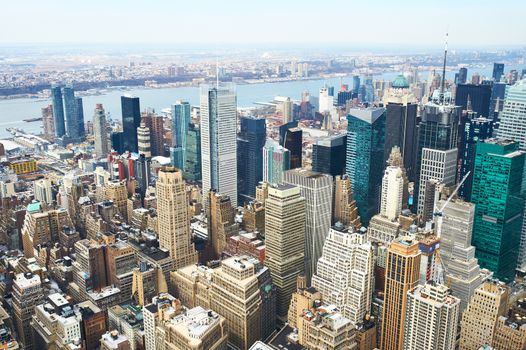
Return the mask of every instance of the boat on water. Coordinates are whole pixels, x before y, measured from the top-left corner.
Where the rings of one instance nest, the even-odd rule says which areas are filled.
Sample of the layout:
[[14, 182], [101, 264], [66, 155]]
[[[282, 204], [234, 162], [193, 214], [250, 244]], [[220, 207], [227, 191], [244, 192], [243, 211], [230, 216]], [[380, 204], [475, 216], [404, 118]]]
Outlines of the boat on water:
[[35, 117], [37, 118], [33, 118], [23, 119], [24, 122], [31, 122], [42, 121], [43, 118], [41, 117]]

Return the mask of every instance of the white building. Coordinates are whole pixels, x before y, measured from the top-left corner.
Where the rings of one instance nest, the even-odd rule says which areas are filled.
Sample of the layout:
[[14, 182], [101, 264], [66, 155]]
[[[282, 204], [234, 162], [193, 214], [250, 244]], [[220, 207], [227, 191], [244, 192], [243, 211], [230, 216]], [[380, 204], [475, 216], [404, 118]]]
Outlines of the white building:
[[45, 203], [49, 205], [52, 204], [53, 199], [52, 196], [52, 185], [50, 180], [46, 178], [45, 179], [41, 179], [34, 182], [34, 195], [35, 199], [43, 203]]
[[407, 304], [405, 321], [404, 346], [404, 350], [454, 350], [456, 338], [459, 315], [459, 308], [460, 300], [450, 295], [449, 290], [446, 286], [440, 284], [428, 283], [423, 286], [420, 285], [408, 291], [407, 298]]
[[200, 117], [203, 194], [215, 188], [221, 194], [229, 196], [233, 206], [237, 208], [237, 110], [236, 93], [233, 86], [213, 86], [203, 85], [201, 89], [200, 104]]
[[95, 154], [100, 158], [106, 156], [109, 151], [108, 143], [108, 139], [106, 127], [106, 116], [102, 104], [97, 104], [95, 110], [93, 118], [93, 129], [95, 145]]
[[385, 171], [382, 181], [381, 210], [381, 215], [386, 217], [392, 221], [397, 219], [402, 210], [404, 181], [402, 171], [400, 167], [388, 166]]
[[265, 182], [278, 184], [283, 182], [283, 178], [284, 172], [290, 169], [290, 151], [273, 140], [269, 139], [266, 143], [263, 149], [263, 181]]
[[331, 304], [335, 304], [345, 317], [351, 320], [355, 325], [361, 322], [366, 314], [370, 313], [371, 302], [374, 279], [374, 255], [371, 243], [367, 242], [365, 232], [350, 232], [341, 225], [331, 228], [323, 249], [323, 253], [318, 261], [316, 274], [312, 276], [312, 286], [322, 293], [324, 300]]

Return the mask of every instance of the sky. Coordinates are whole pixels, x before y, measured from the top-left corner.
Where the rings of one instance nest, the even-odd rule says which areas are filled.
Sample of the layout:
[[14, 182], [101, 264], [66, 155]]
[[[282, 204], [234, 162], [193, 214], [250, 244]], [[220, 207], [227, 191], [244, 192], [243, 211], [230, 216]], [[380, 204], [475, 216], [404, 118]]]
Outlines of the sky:
[[27, 43], [188, 43], [194, 44], [223, 43], [244, 45], [249, 44], [253, 45], [275, 43], [284, 44], [333, 45], [392, 46], [401, 45], [411, 47], [424, 45], [428, 47], [443, 46], [445, 31], [450, 33], [450, 45], [451, 49], [520, 46], [526, 45], [526, 0], [301, 0], [77, 0], [2, 0], [0, 4], [0, 44]]

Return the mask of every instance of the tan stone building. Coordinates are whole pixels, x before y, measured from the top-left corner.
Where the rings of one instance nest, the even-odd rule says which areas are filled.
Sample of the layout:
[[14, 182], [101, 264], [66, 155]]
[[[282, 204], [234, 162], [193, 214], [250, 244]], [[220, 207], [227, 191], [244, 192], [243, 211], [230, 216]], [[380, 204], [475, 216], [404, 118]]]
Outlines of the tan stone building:
[[110, 181], [104, 186], [104, 198], [107, 200], [111, 200], [126, 223], [128, 223], [128, 206], [127, 199], [128, 201], [127, 189], [125, 180], [121, 181], [116, 180]]
[[360, 218], [358, 212], [358, 208], [355, 201], [352, 196], [351, 185], [349, 177], [346, 175], [342, 176], [336, 176], [335, 179], [334, 202], [333, 209], [333, 223], [340, 222], [346, 226], [350, 226], [357, 230], [361, 227]]
[[211, 244], [215, 258], [220, 258], [227, 244], [228, 239], [239, 232], [238, 224], [236, 224], [234, 220], [235, 212], [229, 197], [210, 190], [208, 194], [208, 200], [207, 211], [209, 244]]

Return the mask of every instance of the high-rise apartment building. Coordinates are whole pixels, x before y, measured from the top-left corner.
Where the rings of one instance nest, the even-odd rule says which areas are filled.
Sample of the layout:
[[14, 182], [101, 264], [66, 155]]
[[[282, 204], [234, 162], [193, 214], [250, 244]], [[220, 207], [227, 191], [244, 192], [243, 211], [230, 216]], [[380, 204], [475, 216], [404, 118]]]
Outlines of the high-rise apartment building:
[[317, 264], [317, 273], [312, 276], [312, 286], [322, 293], [325, 302], [336, 305], [342, 314], [356, 325], [362, 321], [366, 315], [370, 314], [374, 279], [373, 275], [374, 269], [374, 253], [371, 243], [367, 241], [364, 231], [350, 231], [341, 224], [336, 224], [330, 230], [324, 245], [322, 254]]
[[152, 157], [151, 148], [150, 129], [142, 122], [139, 128], [137, 128], [138, 149], [138, 153], [143, 155], [148, 159]]
[[472, 243], [476, 248], [476, 255], [481, 266], [494, 272], [496, 278], [506, 281], [513, 280], [518, 260], [521, 239], [522, 211], [524, 207], [524, 199], [521, 193], [523, 178], [524, 162], [526, 153], [519, 150], [519, 143], [514, 141], [495, 139], [488, 139], [477, 143], [472, 193], [472, 201], [476, 206]]
[[425, 350], [433, 349], [436, 350], [454, 350], [456, 340], [460, 300], [455, 297], [450, 295], [450, 291], [445, 285], [433, 283], [426, 283], [424, 286], [420, 285], [408, 291], [404, 331], [404, 349]]
[[60, 138], [66, 134], [64, 111], [61, 86], [57, 85], [53, 85], [51, 88], [51, 94], [54, 124], [55, 137]]
[[199, 125], [192, 123], [190, 123], [188, 127], [186, 138], [185, 161], [183, 177], [184, 177], [186, 181], [195, 182], [201, 181], [202, 176], [201, 147], [201, 135]]
[[296, 290], [296, 278], [303, 274], [305, 266], [304, 262], [305, 252], [305, 199], [301, 197], [299, 187], [286, 184], [279, 184], [268, 187], [268, 196], [265, 202], [265, 242], [266, 246], [265, 259], [265, 264], [269, 267], [273, 282], [276, 287], [277, 299], [276, 309], [278, 317], [286, 317], [292, 293]]
[[462, 316], [460, 324], [461, 329], [460, 334], [460, 350], [468, 350], [477, 349], [492, 344], [492, 342], [498, 317], [504, 315], [507, 309], [507, 305], [509, 296], [509, 289], [503, 284], [497, 281], [488, 281], [477, 288]]
[[421, 252], [419, 250], [419, 242], [408, 237], [402, 237], [395, 240], [390, 246], [387, 254], [385, 284], [383, 313], [382, 318], [381, 344], [379, 349], [392, 350], [400, 350], [404, 349], [404, 327], [406, 318], [408, 291], [416, 287], [419, 281]]
[[347, 138], [346, 134], [342, 134], [318, 138], [312, 146], [312, 170], [318, 172], [334, 176], [343, 175], [345, 172], [346, 143]]
[[99, 157], [105, 157], [109, 152], [108, 142], [108, 138], [106, 126], [106, 115], [102, 104], [97, 104], [95, 110], [93, 118], [93, 130], [95, 146], [95, 154]]
[[54, 124], [53, 115], [53, 105], [51, 104], [47, 106], [42, 108], [41, 110], [43, 129], [44, 137], [48, 140], [53, 140], [55, 136]]
[[173, 167], [161, 167], [158, 174], [158, 178], [156, 187], [157, 205], [158, 227], [159, 242], [161, 247], [169, 250], [171, 258], [175, 261], [174, 265], [175, 269], [192, 264], [197, 262], [197, 253], [191, 241], [190, 224], [186, 191], [184, 181], [182, 177], [182, 171]]
[[240, 131], [237, 140], [237, 157], [238, 203], [242, 204], [245, 202], [249, 202], [254, 199], [256, 187], [263, 178], [263, 150], [266, 140], [266, 123], [265, 119], [251, 116], [242, 116], [240, 119]]
[[171, 106], [172, 128], [172, 142], [171, 155], [173, 166], [180, 169], [184, 169], [186, 162], [186, 149], [188, 128], [191, 121], [191, 107], [188, 102], [179, 100]]
[[126, 96], [121, 96], [122, 123], [123, 127], [123, 147], [125, 151], [136, 152], [138, 151], [137, 129], [140, 125], [141, 117], [139, 99], [138, 97]]
[[70, 86], [65, 86], [63, 90], [65, 117], [66, 134], [69, 140], [73, 142], [79, 142], [83, 141], [85, 136], [84, 123], [84, 117], [82, 99], [74, 96], [74, 89]]
[[353, 199], [351, 185], [349, 177], [345, 174], [344, 176], [335, 176], [333, 212], [333, 224], [339, 222], [348, 227], [358, 230], [361, 226], [360, 217], [358, 213], [358, 209], [356, 204], [356, 200]]
[[203, 192], [206, 193], [211, 190], [215, 190], [220, 193], [229, 196], [234, 207], [237, 207], [237, 156], [236, 147], [237, 135], [236, 94], [233, 87], [217, 86], [202, 86], [200, 100], [200, 118], [202, 166]]
[[42, 302], [44, 295], [44, 291], [42, 287], [42, 282], [40, 276], [29, 273], [20, 273], [15, 276], [13, 283], [13, 298], [12, 303], [14, 324], [16, 328], [17, 339], [21, 345], [21, 348], [29, 350], [33, 349], [33, 342], [30, 323], [33, 313], [34, 307]]
[[365, 109], [351, 108], [347, 117], [348, 122], [346, 160], [346, 172], [350, 179], [354, 198], [357, 202], [358, 208], [362, 223], [368, 225], [370, 218], [378, 212], [381, 182], [386, 159], [384, 158], [385, 152], [385, 132], [386, 114], [384, 108], [369, 108]]
[[305, 219], [305, 274], [309, 283], [312, 275], [316, 270], [316, 264], [322, 252], [324, 242], [331, 226], [333, 185], [332, 176], [301, 169], [296, 169], [285, 172], [284, 182], [300, 187], [301, 196], [305, 198], [306, 202]]
[[284, 172], [290, 169], [290, 151], [287, 149], [281, 146], [276, 142], [270, 139], [268, 139], [263, 149], [263, 181], [270, 183], [279, 183], [283, 182], [283, 176]]
[[51, 205], [53, 201], [53, 197], [52, 184], [50, 178], [44, 178], [46, 179], [41, 179], [34, 182], [33, 184], [34, 196], [35, 200], [40, 201], [38, 202], [43, 203], [46, 205]]

